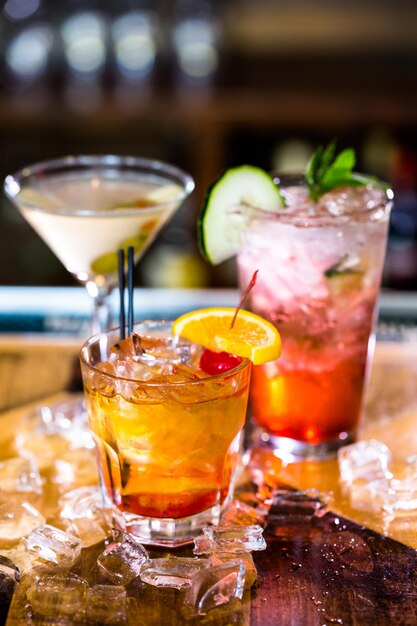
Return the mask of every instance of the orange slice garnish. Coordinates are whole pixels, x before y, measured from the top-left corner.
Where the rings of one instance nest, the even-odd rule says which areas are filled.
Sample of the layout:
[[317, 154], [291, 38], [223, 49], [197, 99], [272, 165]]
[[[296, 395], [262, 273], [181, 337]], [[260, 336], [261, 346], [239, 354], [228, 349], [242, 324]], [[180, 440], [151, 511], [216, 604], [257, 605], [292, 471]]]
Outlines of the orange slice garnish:
[[281, 342], [279, 333], [272, 324], [254, 313], [244, 310], [239, 310], [232, 329], [231, 324], [236, 312], [235, 308], [207, 308], [190, 312], [179, 317], [173, 324], [173, 334], [178, 335], [213, 351], [224, 351], [242, 357], [248, 358], [256, 365], [265, 363], [277, 359], [281, 352]]

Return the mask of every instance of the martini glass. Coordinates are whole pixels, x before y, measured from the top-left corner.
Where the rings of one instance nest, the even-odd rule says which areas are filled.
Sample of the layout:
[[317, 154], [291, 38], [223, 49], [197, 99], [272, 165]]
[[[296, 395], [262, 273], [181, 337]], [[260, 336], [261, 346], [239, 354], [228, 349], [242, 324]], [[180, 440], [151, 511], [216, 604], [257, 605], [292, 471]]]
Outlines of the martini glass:
[[188, 174], [170, 164], [143, 158], [108, 155], [100, 156], [81, 155], [65, 157], [28, 166], [6, 178], [4, 188], [6, 195], [69, 271], [83, 284], [94, 301], [94, 312], [92, 322], [93, 334], [107, 330], [111, 324], [109, 295], [118, 282], [117, 250], [133, 246], [135, 262], [141, 257], [164, 225], [194, 188], [194, 181]]

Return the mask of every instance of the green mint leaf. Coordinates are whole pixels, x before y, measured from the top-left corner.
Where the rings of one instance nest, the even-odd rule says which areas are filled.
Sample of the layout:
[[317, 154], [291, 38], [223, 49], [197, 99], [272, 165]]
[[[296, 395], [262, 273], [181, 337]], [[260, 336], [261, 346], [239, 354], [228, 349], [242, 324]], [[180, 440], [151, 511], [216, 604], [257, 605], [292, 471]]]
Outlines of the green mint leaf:
[[332, 169], [343, 169], [351, 171], [355, 165], [356, 161], [356, 156], [354, 151], [351, 147], [342, 151], [334, 160], [332, 165]]
[[327, 170], [331, 167], [332, 161], [334, 161], [336, 143], [334, 139], [323, 151], [322, 154], [319, 172], [320, 179], [323, 177]]
[[335, 188], [342, 186], [358, 186], [371, 184], [375, 186], [385, 187], [376, 178], [369, 176], [356, 173], [352, 171], [356, 161], [355, 149], [347, 148], [335, 156], [335, 141], [333, 141], [326, 147], [320, 146], [311, 157], [306, 170], [306, 183], [309, 190], [310, 198], [316, 201], [325, 193]]
[[315, 152], [312, 156], [307, 166], [306, 179], [307, 184], [311, 198], [315, 200], [319, 199], [320, 193], [321, 165], [323, 158], [323, 154], [324, 150], [321, 145]]
[[323, 148], [320, 146], [311, 157], [307, 166], [306, 176], [307, 182], [311, 180], [311, 184], [314, 184], [318, 177], [318, 168], [321, 161], [322, 156]]

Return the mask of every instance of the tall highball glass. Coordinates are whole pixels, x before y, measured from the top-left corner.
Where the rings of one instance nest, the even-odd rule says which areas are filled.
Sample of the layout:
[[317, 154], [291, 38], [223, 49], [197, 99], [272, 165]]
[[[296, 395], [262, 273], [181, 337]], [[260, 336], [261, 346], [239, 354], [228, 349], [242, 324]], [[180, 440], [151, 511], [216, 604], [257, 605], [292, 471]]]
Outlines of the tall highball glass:
[[255, 269], [259, 270], [257, 282], [249, 297], [248, 307], [269, 320], [276, 326], [282, 336], [282, 355], [278, 361], [254, 367], [251, 391], [251, 410], [261, 440], [269, 443], [278, 456], [305, 457], [324, 457], [334, 454], [339, 447], [354, 439], [363, 405], [367, 367], [373, 344], [377, 307], [386, 247], [392, 192], [381, 186], [343, 187], [329, 192], [315, 203], [309, 198], [304, 176], [275, 176], [287, 205], [275, 214], [254, 210], [248, 222], [238, 260], [240, 283], [244, 289]]

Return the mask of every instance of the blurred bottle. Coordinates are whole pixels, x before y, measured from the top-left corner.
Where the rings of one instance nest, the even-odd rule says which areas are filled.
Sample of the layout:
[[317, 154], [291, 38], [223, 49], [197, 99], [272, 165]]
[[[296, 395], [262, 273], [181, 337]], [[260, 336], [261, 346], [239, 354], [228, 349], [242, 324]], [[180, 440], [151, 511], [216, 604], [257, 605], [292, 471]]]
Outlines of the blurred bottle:
[[54, 32], [48, 23], [37, 19], [34, 23], [13, 24], [8, 30], [8, 34], [3, 37], [3, 46], [5, 43], [2, 77], [3, 84], [11, 91], [21, 91], [32, 87], [37, 90], [46, 81], [51, 62], [55, 39]]
[[388, 181], [392, 173], [392, 167], [397, 147], [397, 142], [395, 138], [389, 130], [384, 128], [376, 128], [367, 134], [364, 140], [361, 152], [361, 170], [378, 177], [383, 180]]
[[214, 9], [214, 4], [205, 0], [176, 0], [173, 9], [174, 13], [171, 33], [173, 52], [174, 50], [176, 80], [179, 84], [205, 86], [212, 84], [219, 69], [220, 59], [221, 22]]
[[67, 103], [71, 108], [84, 111], [94, 109], [99, 103], [102, 96], [102, 82], [108, 60], [108, 33], [109, 27], [107, 15], [95, 10], [80, 10], [71, 14], [63, 20], [60, 30], [63, 53], [68, 77], [65, 95]]
[[137, 8], [119, 14], [113, 21], [111, 27], [111, 34], [112, 50], [116, 71], [120, 80], [135, 84], [142, 83], [151, 76], [156, 64], [158, 45], [159, 20], [157, 14], [144, 6], [143, 8]]
[[389, 173], [389, 178], [394, 191], [394, 204], [391, 216], [390, 229], [387, 254], [385, 279], [387, 286], [400, 289], [417, 290], [417, 155], [416, 150], [399, 144], [394, 151]]

